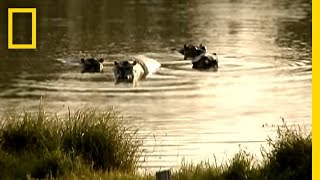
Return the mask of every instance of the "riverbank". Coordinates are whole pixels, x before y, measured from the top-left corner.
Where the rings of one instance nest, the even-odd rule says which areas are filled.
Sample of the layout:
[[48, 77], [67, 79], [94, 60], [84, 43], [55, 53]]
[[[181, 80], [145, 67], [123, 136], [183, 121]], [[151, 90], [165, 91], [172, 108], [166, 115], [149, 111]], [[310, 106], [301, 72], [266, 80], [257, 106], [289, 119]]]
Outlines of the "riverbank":
[[[142, 147], [143, 141], [137, 137], [138, 130], [125, 121], [120, 114], [112, 109], [102, 110], [91, 108], [79, 110], [73, 113], [70, 110], [68, 115], [57, 115], [47, 114], [41, 106], [36, 112], [8, 112], [1, 118], [0, 137], [0, 179], [54, 178], [63, 179], [155, 179], [154, 174], [138, 174], [138, 160], [143, 154]], [[172, 170], [172, 179], [179, 179], [264, 179], [311, 179], [312, 155], [312, 134], [306, 134], [298, 127], [288, 127], [284, 121], [283, 125], [278, 127], [278, 139], [268, 139], [270, 150], [262, 150], [263, 161], [256, 161], [254, 156], [241, 149], [230, 161], [220, 165], [216, 163], [203, 162], [198, 164], [182, 164], [180, 168]]]

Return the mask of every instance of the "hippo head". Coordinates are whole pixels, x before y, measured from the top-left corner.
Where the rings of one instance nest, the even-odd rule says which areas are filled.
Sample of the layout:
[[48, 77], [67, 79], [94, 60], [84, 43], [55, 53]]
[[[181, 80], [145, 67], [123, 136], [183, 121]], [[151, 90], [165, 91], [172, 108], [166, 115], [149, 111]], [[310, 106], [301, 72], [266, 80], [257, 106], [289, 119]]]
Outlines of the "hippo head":
[[85, 59], [83, 58], [81, 59], [82, 71], [80, 72], [84, 73], [88, 72], [91, 73], [98, 72], [102, 72], [103, 68], [103, 64], [101, 63], [105, 60], [103, 59], [102, 58], [98, 60], [95, 58], [91, 58]]
[[200, 45], [200, 46], [191, 45], [187, 45], [185, 44], [183, 48], [178, 51], [183, 55], [184, 55], [184, 60], [185, 60], [190, 57], [191, 58], [195, 58], [195, 57], [200, 55], [201, 54], [206, 52], [207, 50], [206, 46], [205, 46], [201, 44]]
[[128, 61], [124, 60], [125, 61], [115, 61], [114, 64], [113, 70], [116, 84], [122, 82], [133, 82], [134, 75], [133, 72], [133, 66], [138, 62], [134, 61], [132, 64]]
[[193, 66], [192, 68], [195, 69], [202, 70], [206, 70], [210, 69], [217, 70], [218, 68], [218, 58], [216, 53], [211, 54], [207, 53], [205, 53], [198, 57], [192, 62]]
[[207, 52], [207, 47], [201, 44], [197, 47], [201, 50], [202, 50], [203, 53]]

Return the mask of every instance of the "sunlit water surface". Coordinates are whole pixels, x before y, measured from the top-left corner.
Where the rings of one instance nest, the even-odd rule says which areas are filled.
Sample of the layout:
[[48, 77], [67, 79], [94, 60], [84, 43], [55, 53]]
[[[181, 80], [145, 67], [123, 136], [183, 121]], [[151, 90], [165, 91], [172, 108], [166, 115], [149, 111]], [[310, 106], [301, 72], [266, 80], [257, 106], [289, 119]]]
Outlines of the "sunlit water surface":
[[[239, 143], [243, 147], [247, 147], [249, 152], [259, 155], [261, 145], [265, 146], [267, 136], [275, 137], [276, 125], [281, 124], [281, 116], [290, 124], [303, 125], [309, 131], [311, 126], [311, 3], [306, 0], [273, 0], [269, 1], [257, 0], [197, 0], [174, 1], [166, 0], [151, 0], [103, 1], [54, 0], [50, 1], [22, 1], [1, 2], [1, 24], [6, 23], [6, 7], [29, 6], [37, 7], [38, 29], [38, 41], [37, 50], [6, 50], [6, 46], [0, 46], [0, 109], [2, 113], [9, 108], [33, 109], [39, 105], [40, 96], [48, 111], [61, 114], [65, 113], [69, 106], [72, 111], [85, 106], [104, 107], [113, 106], [122, 113], [125, 119], [140, 129], [140, 136], [144, 138], [144, 147], [146, 154], [141, 160], [141, 167], [148, 169], [156, 169], [172, 167], [180, 164], [182, 159], [195, 162], [208, 159], [213, 160], [215, 155], [218, 161], [230, 158], [234, 153], [239, 151]], [[113, 61], [125, 59], [137, 55], [148, 57], [158, 60], [161, 64], [159, 71], [140, 83], [137, 88], [127, 85], [115, 86], [112, 74]], [[203, 72], [192, 70], [190, 61], [184, 61], [182, 55], [170, 49], [182, 47], [186, 43], [204, 43], [210, 52], [219, 53], [219, 72]], [[101, 74], [81, 74], [79, 62], [81, 57], [105, 57], [105, 71]], [[6, 45], [6, 27], [1, 27], [0, 44]], [[29, 20], [23, 20], [19, 23], [29, 24]], [[24, 32], [22, 24], [16, 29]], [[25, 38], [17, 35], [16, 40]]]

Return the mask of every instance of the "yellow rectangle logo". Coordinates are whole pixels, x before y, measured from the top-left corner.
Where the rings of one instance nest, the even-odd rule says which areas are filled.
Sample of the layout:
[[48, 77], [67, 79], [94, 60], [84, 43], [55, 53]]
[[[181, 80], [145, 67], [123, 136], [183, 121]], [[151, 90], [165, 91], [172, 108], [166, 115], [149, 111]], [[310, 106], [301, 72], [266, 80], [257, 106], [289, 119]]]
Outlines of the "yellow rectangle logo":
[[[36, 8], [8, 8], [8, 49], [36, 49]], [[13, 13], [31, 13], [32, 15], [32, 43], [30, 44], [13, 44]]]

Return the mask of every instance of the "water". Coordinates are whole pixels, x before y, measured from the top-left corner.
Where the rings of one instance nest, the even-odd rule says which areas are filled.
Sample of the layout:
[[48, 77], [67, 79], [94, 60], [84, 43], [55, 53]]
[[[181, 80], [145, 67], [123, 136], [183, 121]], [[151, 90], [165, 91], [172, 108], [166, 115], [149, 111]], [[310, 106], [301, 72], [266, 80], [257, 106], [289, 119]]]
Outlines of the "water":
[[[259, 154], [260, 145], [265, 145], [266, 136], [274, 137], [276, 128], [272, 125], [281, 124], [281, 116], [290, 124], [299, 124], [311, 129], [311, 75], [312, 71], [311, 52], [311, 2], [307, 0], [220, 0], [190, 0], [180, 1], [160, 0], [94, 1], [82, 0], [14, 1], [1, 1], [0, 8], [0, 24], [7, 24], [7, 7], [37, 7], [37, 50], [7, 50], [7, 26], [0, 26], [0, 113], [11, 107], [30, 109], [38, 107], [40, 97], [48, 110], [57, 113], [65, 113], [68, 107], [75, 110], [80, 107], [90, 106], [107, 107], [112, 106], [121, 111], [124, 117], [140, 128], [140, 134], [144, 139], [147, 156], [142, 159], [141, 167], [157, 169], [179, 165], [183, 157], [187, 161], [199, 162], [200, 160], [213, 159], [214, 155], [221, 160], [229, 158], [239, 150], [239, 144], [255, 154]], [[115, 86], [111, 70], [114, 61], [137, 55], [158, 59], [162, 66], [159, 71], [148, 79], [139, 83], [139, 87], [133, 89], [131, 85]], [[182, 47], [186, 43], [205, 44], [210, 52], [218, 52], [220, 68], [218, 72], [201, 72], [192, 70], [190, 61], [183, 61], [183, 56], [170, 49]], [[79, 58], [91, 56], [105, 58], [106, 71], [101, 74], [80, 74]], [[20, 24], [14, 30], [21, 33], [15, 36], [16, 41], [29, 40], [22, 34], [28, 34], [28, 25], [31, 21], [22, 17], [13, 23]]]

